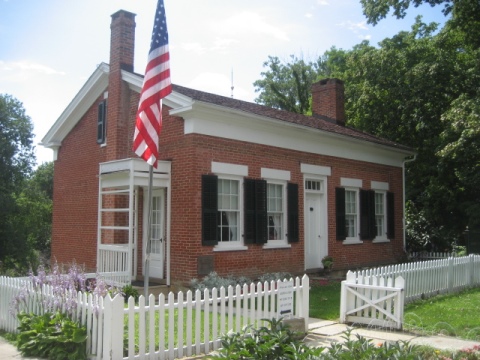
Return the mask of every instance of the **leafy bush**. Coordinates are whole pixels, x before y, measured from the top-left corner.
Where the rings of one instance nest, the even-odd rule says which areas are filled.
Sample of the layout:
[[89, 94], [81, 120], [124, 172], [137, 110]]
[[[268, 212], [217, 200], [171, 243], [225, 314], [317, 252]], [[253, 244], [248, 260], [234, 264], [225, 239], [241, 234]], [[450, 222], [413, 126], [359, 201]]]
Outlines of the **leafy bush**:
[[298, 334], [292, 331], [280, 320], [273, 319], [271, 320], [263, 319], [269, 323], [269, 327], [262, 327], [256, 330], [250, 326], [245, 327], [241, 332], [232, 332], [222, 337], [221, 342], [222, 348], [206, 357], [208, 359], [232, 359], [230, 360], [251, 359], [279, 360], [284, 359], [314, 359], [318, 357], [324, 349], [322, 348], [310, 348], [298, 338]]
[[265, 282], [265, 281], [270, 283], [272, 281], [283, 280], [292, 278], [292, 276], [290, 273], [286, 272], [277, 272], [273, 273], [267, 273], [260, 276], [258, 280], [263, 283]]
[[217, 289], [221, 287], [228, 288], [228, 286], [233, 286], [247, 284], [251, 282], [250, 278], [244, 277], [232, 277], [234, 276], [223, 277], [219, 276], [216, 272], [212, 272], [206, 276], [200, 281], [197, 279], [192, 279], [190, 282], [190, 287], [194, 290], [199, 290], [203, 292], [206, 288], [210, 290], [215, 287]]
[[56, 360], [73, 359], [78, 360], [87, 359], [86, 346], [87, 333], [86, 328], [71, 320], [65, 315], [59, 312], [54, 313], [46, 313], [42, 315], [37, 315], [22, 313], [18, 315], [20, 321], [19, 332], [17, 339], [17, 346], [23, 356], [46, 358]]
[[122, 288], [122, 292], [125, 299], [125, 302], [128, 302], [129, 297], [133, 297], [136, 303], [138, 302], [140, 296], [138, 290], [133, 287], [132, 285], [127, 285]]
[[[10, 311], [12, 315], [17, 316], [20, 322], [19, 331], [16, 341], [18, 349], [26, 356], [36, 356], [51, 359], [86, 359], [86, 346], [85, 342], [87, 337], [86, 329], [69, 318], [75, 313], [78, 306], [78, 292], [91, 291], [94, 295], [93, 312], [98, 315], [98, 299], [105, 296], [109, 293], [114, 296], [119, 290], [107, 285], [104, 279], [98, 276], [87, 286], [86, 277], [82, 268], [75, 263], [71, 264], [67, 272], [56, 263], [48, 274], [43, 265], [39, 267], [36, 274], [30, 271], [30, 283], [25, 283], [23, 287], [12, 300]], [[37, 306], [38, 314], [27, 313], [29, 300], [33, 298]], [[45, 285], [51, 286], [51, 292], [45, 293]]]

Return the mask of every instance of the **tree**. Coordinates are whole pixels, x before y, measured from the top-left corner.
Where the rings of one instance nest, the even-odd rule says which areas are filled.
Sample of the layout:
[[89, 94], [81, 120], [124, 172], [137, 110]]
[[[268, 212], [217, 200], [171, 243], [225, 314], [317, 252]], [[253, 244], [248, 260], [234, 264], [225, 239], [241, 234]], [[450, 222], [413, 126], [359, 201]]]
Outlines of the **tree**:
[[443, 12], [446, 16], [451, 15], [450, 26], [454, 29], [462, 31], [465, 37], [466, 44], [475, 48], [480, 48], [480, 2], [477, 0], [360, 0], [363, 8], [364, 15], [366, 16], [368, 23], [375, 25], [387, 16], [392, 9], [393, 15], [399, 19], [404, 18], [408, 8], [412, 5], [417, 7], [423, 4], [427, 4], [433, 6], [444, 4]]
[[289, 62], [283, 62], [277, 57], [268, 56], [270, 57], [263, 65], [269, 69], [260, 74], [264, 78], [254, 82], [255, 90], [260, 95], [254, 100], [258, 103], [275, 108], [302, 114], [311, 114], [311, 85], [320, 78], [334, 77], [338, 74], [343, 74], [346, 68], [346, 59], [347, 51], [333, 47], [322, 56], [315, 61], [307, 62], [291, 54]]
[[18, 260], [22, 262], [26, 259], [28, 252], [28, 246], [26, 237], [23, 233], [22, 225], [20, 221], [20, 210], [16, 202], [16, 197], [20, 192], [35, 163], [34, 148], [32, 144], [33, 136], [32, 132], [33, 126], [30, 118], [26, 115], [22, 104], [10, 95], [0, 95], [0, 211], [0, 261], [16, 262]]
[[317, 77], [317, 73], [318, 63], [307, 63], [303, 60], [301, 60], [292, 55], [290, 63], [282, 63], [278, 57], [269, 56], [269, 60], [264, 63], [264, 67], [268, 67], [270, 69], [260, 74], [265, 78], [254, 82], [255, 91], [260, 93], [259, 97], [254, 100], [257, 102], [275, 108], [297, 113], [305, 114], [309, 111], [310, 107], [309, 101], [311, 85]]
[[[20, 194], [16, 197], [16, 201], [22, 221], [23, 227], [26, 233], [27, 241], [30, 248], [34, 250], [47, 259], [50, 257], [51, 230], [52, 220], [53, 192], [53, 180], [54, 162], [48, 162], [39, 166], [32, 175], [25, 183], [25, 185]], [[37, 267], [33, 264], [32, 268]]]

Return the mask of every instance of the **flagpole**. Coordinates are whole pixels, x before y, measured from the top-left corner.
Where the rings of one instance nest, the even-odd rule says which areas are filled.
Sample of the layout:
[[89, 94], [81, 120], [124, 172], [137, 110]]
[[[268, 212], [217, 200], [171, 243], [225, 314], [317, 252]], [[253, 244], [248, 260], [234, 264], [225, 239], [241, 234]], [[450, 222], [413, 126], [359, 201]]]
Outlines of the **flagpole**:
[[148, 212], [146, 244], [145, 264], [144, 273], [144, 293], [146, 304], [149, 305], [148, 301], [149, 293], [149, 268], [151, 248], [151, 233], [152, 213], [153, 183], [153, 166], [149, 164], [149, 172], [148, 195]]

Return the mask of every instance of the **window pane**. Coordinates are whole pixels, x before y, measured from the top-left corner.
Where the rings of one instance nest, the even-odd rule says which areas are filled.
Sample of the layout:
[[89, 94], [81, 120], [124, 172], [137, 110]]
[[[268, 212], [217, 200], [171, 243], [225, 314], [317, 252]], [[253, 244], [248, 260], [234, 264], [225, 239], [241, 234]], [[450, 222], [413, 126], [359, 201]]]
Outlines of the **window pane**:
[[380, 193], [376, 192], [375, 195], [375, 212], [376, 232], [376, 236], [383, 236], [385, 233], [385, 207], [384, 202], [385, 200], [384, 193]]
[[283, 224], [284, 202], [283, 194], [284, 186], [280, 184], [267, 184], [267, 202], [268, 224], [268, 240], [280, 240], [284, 238], [283, 233], [284, 233], [283, 229], [284, 225]]
[[239, 182], [238, 180], [220, 179], [218, 181], [218, 204], [219, 208], [218, 217], [218, 221], [219, 241], [223, 242], [234, 241], [239, 241], [239, 235]]
[[345, 190], [345, 202], [346, 224], [346, 237], [357, 237], [358, 232], [357, 229], [357, 191]]

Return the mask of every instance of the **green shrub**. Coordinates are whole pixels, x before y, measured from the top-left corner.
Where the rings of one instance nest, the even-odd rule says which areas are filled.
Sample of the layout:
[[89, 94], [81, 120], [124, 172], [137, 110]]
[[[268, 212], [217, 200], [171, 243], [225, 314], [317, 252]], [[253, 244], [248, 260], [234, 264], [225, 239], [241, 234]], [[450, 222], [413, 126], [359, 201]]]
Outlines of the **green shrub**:
[[280, 320], [273, 319], [271, 320], [263, 319], [269, 323], [269, 327], [262, 327], [256, 330], [250, 326], [245, 327], [241, 332], [232, 332], [222, 337], [221, 342], [222, 348], [206, 357], [208, 359], [232, 359], [230, 360], [251, 359], [277, 360], [286, 359], [316, 359], [324, 349], [322, 348], [310, 348], [299, 338], [298, 334], [292, 331]]
[[66, 359], [77, 360], [87, 359], [86, 346], [87, 333], [86, 328], [71, 320], [64, 314], [58, 312], [54, 314], [48, 313], [41, 315], [18, 313], [20, 324], [18, 328], [19, 332], [16, 340], [18, 348], [23, 356], [46, 358], [56, 360], [62, 360]]
[[125, 299], [125, 302], [128, 302], [129, 297], [133, 297], [136, 304], [138, 301], [140, 296], [138, 290], [133, 287], [132, 285], [127, 285], [122, 288], [122, 293]]
[[258, 280], [263, 283], [266, 281], [267, 282], [275, 281], [279, 280], [284, 281], [282, 280], [288, 279], [288, 280], [292, 278], [292, 276], [290, 273], [286, 272], [276, 272], [274, 273], [267, 273], [260, 276]]
[[203, 292], [206, 288], [210, 290], [214, 287], [218, 289], [221, 287], [227, 288], [230, 286], [242, 285], [251, 283], [250, 279], [246, 277], [236, 277], [232, 276], [224, 277], [219, 276], [216, 272], [211, 272], [200, 281], [197, 279], [192, 279], [190, 282], [190, 286], [194, 291], [199, 290]]

